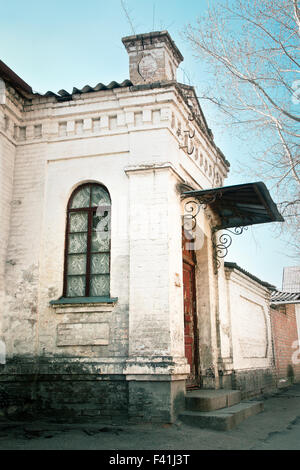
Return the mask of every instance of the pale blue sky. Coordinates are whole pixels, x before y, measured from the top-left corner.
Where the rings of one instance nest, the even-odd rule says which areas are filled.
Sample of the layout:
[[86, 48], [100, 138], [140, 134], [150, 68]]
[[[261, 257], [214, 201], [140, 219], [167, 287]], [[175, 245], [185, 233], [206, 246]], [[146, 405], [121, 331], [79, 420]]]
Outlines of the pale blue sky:
[[[120, 0], [59, 0], [46, 1], [36, 0], [0, 0], [0, 58], [38, 92], [45, 92], [49, 90], [56, 92], [62, 88], [71, 91], [73, 87], [81, 88], [87, 84], [94, 86], [100, 82], [107, 84], [113, 80], [120, 82], [129, 77], [127, 53], [121, 41], [121, 37], [134, 34], [121, 6]], [[184, 40], [181, 33], [186, 23], [194, 23], [196, 18], [206, 9], [206, 0], [126, 0], [126, 4], [129, 9], [135, 32], [140, 33], [167, 28], [185, 58], [182, 67], [198, 90], [206, 83], [204, 69], [201, 63], [195, 60], [189, 46]], [[283, 267], [298, 264], [293, 258], [288, 256], [284, 236], [277, 237], [271, 223], [258, 226], [253, 226], [241, 236], [235, 238], [226, 260], [236, 262], [242, 267], [266, 281], [281, 287]], [[257, 181], [258, 177], [250, 174], [246, 176], [239, 173], [237, 162], [249, 164], [248, 149], [252, 139], [242, 141], [232, 136], [214, 124], [214, 110], [208, 107], [206, 103], [201, 103], [209, 124], [212, 128], [216, 142], [231, 163], [231, 174], [224, 184], [233, 184]], [[179, 81], [188, 82], [181, 69], [177, 77]]]

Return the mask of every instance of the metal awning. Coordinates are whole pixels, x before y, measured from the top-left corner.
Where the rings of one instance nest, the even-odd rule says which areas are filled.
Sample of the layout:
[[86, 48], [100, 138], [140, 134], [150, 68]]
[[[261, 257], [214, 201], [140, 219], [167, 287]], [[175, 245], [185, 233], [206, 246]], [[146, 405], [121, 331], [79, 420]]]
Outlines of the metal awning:
[[276, 205], [272, 199], [268, 190], [263, 182], [249, 183], [203, 190], [186, 191], [181, 194], [185, 198], [192, 197], [198, 200], [199, 204], [208, 205], [220, 218], [220, 225], [214, 228], [218, 230], [234, 227], [243, 227], [251, 225], [272, 222], [282, 222], [284, 219], [278, 210]]

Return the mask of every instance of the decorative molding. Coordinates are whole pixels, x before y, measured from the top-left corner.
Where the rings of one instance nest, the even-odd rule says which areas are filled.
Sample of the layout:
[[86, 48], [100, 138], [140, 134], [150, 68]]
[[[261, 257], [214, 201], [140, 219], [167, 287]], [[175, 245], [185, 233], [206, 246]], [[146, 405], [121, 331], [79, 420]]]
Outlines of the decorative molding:
[[124, 168], [124, 172], [128, 175], [132, 173], [136, 173], [141, 172], [141, 173], [149, 171], [163, 170], [168, 169], [172, 171], [178, 179], [182, 182], [184, 182], [183, 178], [182, 177], [178, 172], [171, 162], [166, 162], [164, 163], [143, 163], [139, 165], [134, 165], [128, 166]]

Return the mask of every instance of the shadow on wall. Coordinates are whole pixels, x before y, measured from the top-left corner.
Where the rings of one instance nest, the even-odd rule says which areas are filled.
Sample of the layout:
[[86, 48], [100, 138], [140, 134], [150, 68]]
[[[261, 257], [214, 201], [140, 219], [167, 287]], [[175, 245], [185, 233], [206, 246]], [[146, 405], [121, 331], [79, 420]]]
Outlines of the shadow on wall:
[[294, 381], [294, 370], [292, 365], [290, 363], [287, 368], [287, 376], [291, 381], [292, 384]]

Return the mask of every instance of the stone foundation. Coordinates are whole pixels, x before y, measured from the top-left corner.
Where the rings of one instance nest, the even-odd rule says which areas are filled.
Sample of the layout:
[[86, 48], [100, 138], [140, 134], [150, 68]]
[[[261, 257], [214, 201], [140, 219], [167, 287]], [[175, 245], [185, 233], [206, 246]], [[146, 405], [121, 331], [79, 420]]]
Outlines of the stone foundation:
[[242, 395], [242, 399], [246, 399], [270, 392], [276, 389], [277, 383], [276, 377], [276, 373], [275, 369], [270, 368], [268, 369], [255, 369], [241, 370], [233, 371], [231, 376], [232, 384], [232, 388], [241, 391]]
[[185, 380], [167, 381], [144, 381], [126, 380], [126, 374], [101, 374], [99, 364], [91, 363], [80, 363], [75, 360], [62, 362], [43, 358], [38, 362], [28, 359], [15, 358], [4, 365], [0, 365], [0, 417], [21, 418], [42, 417], [50, 417], [56, 420], [66, 420], [95, 419], [105, 422], [156, 422], [167, 423], [174, 422], [184, 407], [185, 393]]
[[206, 376], [202, 377], [201, 389], [227, 389], [240, 390], [242, 395], [241, 396], [242, 400], [261, 395], [275, 390], [278, 386], [278, 380], [275, 369], [271, 368], [265, 369], [250, 369], [231, 371], [225, 371], [225, 373], [221, 374], [217, 377], [212, 377]]
[[[87, 373], [87, 369], [94, 368], [91, 364], [80, 367], [77, 363], [75, 369], [73, 364], [61, 364], [49, 367], [49, 373], [45, 373], [33, 363], [10, 363], [0, 368], [0, 416], [25, 417], [33, 416], [44, 417], [53, 417], [57, 419], [76, 419], [86, 417], [93, 417], [107, 421], [127, 419], [128, 399], [128, 385], [123, 375], [103, 375]], [[69, 367], [69, 373], [65, 372]]]
[[184, 410], [185, 402], [185, 381], [183, 380], [177, 381], [132, 381], [128, 382], [129, 386], [129, 414], [131, 422], [158, 422], [171, 423], [175, 421], [179, 413]]

